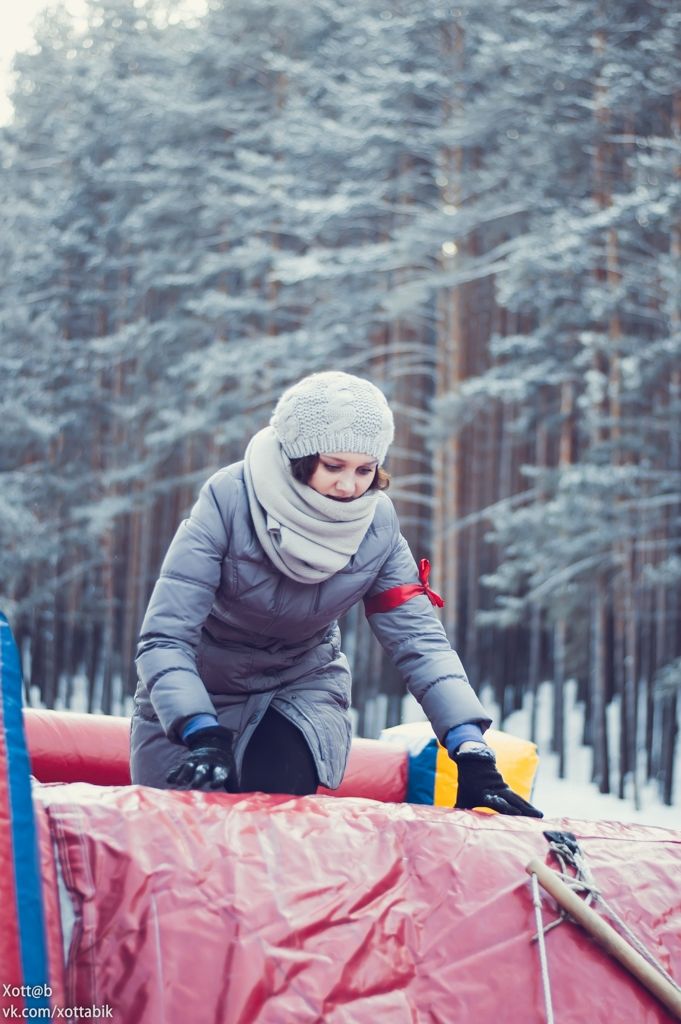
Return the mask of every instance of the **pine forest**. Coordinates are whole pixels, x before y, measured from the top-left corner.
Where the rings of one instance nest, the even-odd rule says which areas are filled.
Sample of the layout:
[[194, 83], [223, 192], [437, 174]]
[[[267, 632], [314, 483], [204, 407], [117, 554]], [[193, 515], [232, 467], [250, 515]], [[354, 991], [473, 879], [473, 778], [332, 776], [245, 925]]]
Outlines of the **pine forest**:
[[[384, 389], [396, 414], [397, 434], [386, 467], [402, 527], [415, 555], [432, 561], [431, 584], [446, 597], [442, 618], [475, 687], [491, 686], [504, 718], [548, 680], [553, 684], [553, 747], [564, 758], [566, 683], [576, 680], [599, 789], [621, 793], [656, 779], [663, 801], [672, 804], [681, 671], [681, 8], [671, 0], [532, 0], [528, 3], [425, 0], [213, 0], [201, 15], [160, 0], [90, 0], [86, 24], [56, 7], [42, 17], [35, 47], [15, 59], [14, 117], [0, 132], [2, 230], [0, 234], [0, 604], [19, 638], [28, 694], [48, 707], [70, 707], [78, 679], [86, 679], [90, 710], [120, 713], [135, 688], [134, 649], [144, 610], [169, 541], [209, 473], [242, 457], [248, 438], [266, 423], [281, 389], [310, 371], [335, 367], [368, 376]], [[399, 722], [405, 686], [374, 640], [360, 606], [340, 624], [353, 670], [358, 733], [376, 734], [375, 697], [384, 695], [385, 725]]]

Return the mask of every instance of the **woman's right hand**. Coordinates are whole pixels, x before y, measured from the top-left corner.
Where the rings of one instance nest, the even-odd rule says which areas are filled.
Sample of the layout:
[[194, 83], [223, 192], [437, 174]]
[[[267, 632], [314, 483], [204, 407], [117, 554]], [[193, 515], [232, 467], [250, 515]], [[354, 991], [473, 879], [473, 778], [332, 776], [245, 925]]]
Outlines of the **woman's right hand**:
[[171, 787], [186, 790], [195, 789], [212, 791], [223, 790], [228, 791], [229, 780], [234, 778], [235, 772], [233, 753], [233, 733], [220, 725], [196, 730], [184, 740], [189, 750], [180, 762], [169, 773], [166, 780]]

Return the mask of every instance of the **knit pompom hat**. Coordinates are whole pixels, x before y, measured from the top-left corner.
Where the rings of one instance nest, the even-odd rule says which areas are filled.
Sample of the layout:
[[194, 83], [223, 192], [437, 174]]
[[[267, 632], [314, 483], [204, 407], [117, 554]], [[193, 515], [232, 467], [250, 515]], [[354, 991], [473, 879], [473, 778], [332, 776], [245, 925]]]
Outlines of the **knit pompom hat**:
[[286, 390], [280, 398], [271, 417], [270, 424], [286, 455], [291, 458], [320, 453], [347, 452], [360, 453], [377, 458], [379, 465], [384, 461], [388, 448], [394, 437], [393, 417], [383, 392], [368, 380], [340, 371], [326, 371], [309, 375]]

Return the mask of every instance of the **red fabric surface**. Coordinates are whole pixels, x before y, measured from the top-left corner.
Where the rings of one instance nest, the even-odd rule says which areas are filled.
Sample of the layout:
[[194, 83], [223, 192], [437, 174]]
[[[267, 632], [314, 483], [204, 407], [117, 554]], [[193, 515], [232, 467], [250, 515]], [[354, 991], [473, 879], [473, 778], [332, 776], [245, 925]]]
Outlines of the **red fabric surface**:
[[[575, 832], [604, 895], [676, 978], [681, 978], [681, 834], [665, 830], [609, 823], [545, 822], [429, 807], [310, 797], [237, 796], [153, 791], [142, 787], [104, 789], [78, 785], [37, 787], [37, 798], [45, 807], [64, 876], [78, 914], [66, 987], [75, 1005], [111, 1004], [115, 1021], [178, 1024], [199, 1019], [204, 1024], [442, 1024], [469, 1020], [478, 1024], [541, 1024], [545, 1021], [532, 905], [525, 865], [534, 856], [547, 857], [543, 828], [568, 828]], [[662, 1024], [670, 1018], [647, 992], [570, 922], [546, 936], [557, 1021], [566, 1024]]]
[[339, 789], [329, 790], [324, 787], [319, 787], [318, 794], [345, 797], [364, 797], [385, 802], [402, 802], [406, 799], [408, 770], [408, 755], [392, 743], [357, 737], [353, 739], [345, 774]]
[[[87, 782], [97, 785], [124, 785], [130, 783], [129, 760], [129, 739], [130, 721], [124, 717], [93, 715], [46, 710], [24, 709], [24, 719], [33, 775], [41, 782]], [[384, 801], [403, 801], [406, 795], [407, 781], [407, 755], [390, 744], [368, 739], [354, 738], [345, 777], [339, 789], [333, 791], [321, 788], [320, 793], [339, 796], [362, 796]]]
[[87, 714], [83, 713], [25, 708], [23, 714], [32, 774], [41, 782], [72, 782], [85, 781], [98, 785], [124, 785], [130, 783], [129, 756], [130, 720], [124, 717]]
[[49, 983], [51, 990], [50, 1002], [53, 1007], [62, 1007], [66, 1005], [64, 970], [63, 935], [61, 925], [61, 916], [55, 857], [47, 817], [44, 809], [39, 802], [34, 802], [34, 809], [37, 835], [45, 921], [45, 935], [49, 974]]

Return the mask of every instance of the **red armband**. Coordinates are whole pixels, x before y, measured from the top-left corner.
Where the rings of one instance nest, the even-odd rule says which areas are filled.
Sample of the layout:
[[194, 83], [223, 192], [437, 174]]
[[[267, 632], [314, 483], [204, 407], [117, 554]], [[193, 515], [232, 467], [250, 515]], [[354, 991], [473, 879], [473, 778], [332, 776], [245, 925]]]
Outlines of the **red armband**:
[[431, 589], [428, 582], [430, 570], [430, 563], [428, 559], [422, 559], [419, 564], [419, 575], [420, 583], [404, 584], [393, 587], [373, 597], [364, 599], [365, 611], [367, 616], [380, 612], [390, 611], [416, 596], [425, 594], [433, 605], [440, 607], [444, 607], [444, 601], [441, 596]]

